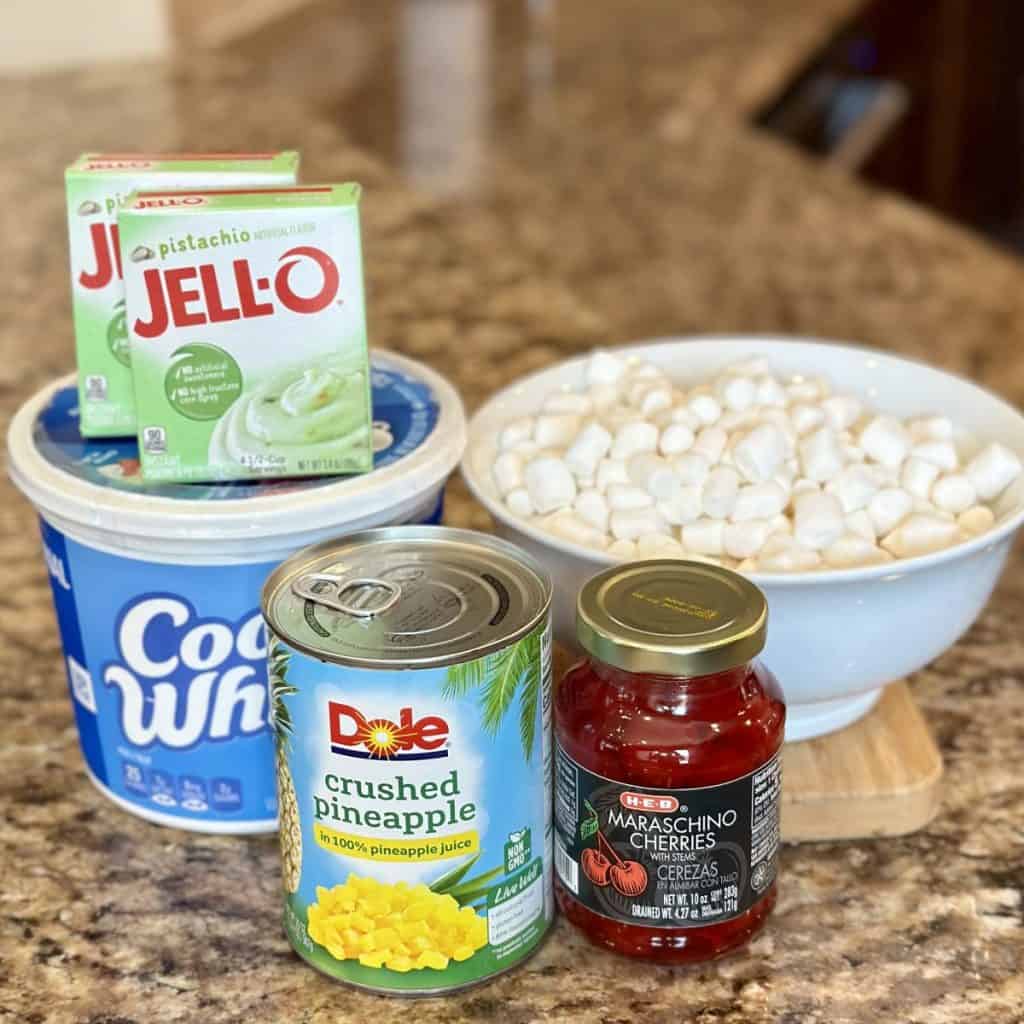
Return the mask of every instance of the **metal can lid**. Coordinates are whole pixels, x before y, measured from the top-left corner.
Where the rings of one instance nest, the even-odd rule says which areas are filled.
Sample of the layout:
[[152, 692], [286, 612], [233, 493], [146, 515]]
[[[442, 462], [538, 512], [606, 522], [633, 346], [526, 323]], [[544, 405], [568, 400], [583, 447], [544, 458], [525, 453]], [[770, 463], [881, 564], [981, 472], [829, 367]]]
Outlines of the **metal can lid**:
[[473, 660], [529, 634], [547, 615], [551, 600], [551, 583], [546, 573], [527, 554], [511, 544], [485, 534], [441, 527], [396, 526], [364, 531], [306, 548], [289, 558], [270, 575], [263, 589], [263, 614], [271, 630], [290, 645], [320, 660], [367, 668], [424, 668]]
[[768, 604], [759, 588], [739, 574], [711, 564], [664, 559], [612, 567], [591, 578], [580, 591], [577, 604], [577, 637], [582, 647], [600, 661], [631, 672], [689, 677], [724, 671], [750, 661], [765, 647]]

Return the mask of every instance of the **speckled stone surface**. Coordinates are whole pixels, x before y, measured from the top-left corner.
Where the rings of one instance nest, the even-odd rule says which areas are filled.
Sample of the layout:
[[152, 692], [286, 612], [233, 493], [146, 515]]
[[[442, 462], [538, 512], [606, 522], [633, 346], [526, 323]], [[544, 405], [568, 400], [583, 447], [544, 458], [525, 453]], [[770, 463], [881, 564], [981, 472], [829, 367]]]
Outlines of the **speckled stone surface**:
[[[307, 180], [355, 177], [366, 184], [366, 251], [374, 341], [427, 360], [456, 380], [471, 407], [512, 376], [599, 343], [673, 332], [787, 331], [858, 340], [968, 372], [1016, 402], [1024, 401], [1024, 267], [929, 214], [835, 175], [749, 127], [750, 114], [856, 6], [855, 0], [731, 0], [540, 3], [531, 23], [513, 2], [488, 8], [463, 0], [398, 3], [327, 3], [221, 56], [0, 83], [0, 197], [5, 217], [0, 303], [0, 421], [41, 384], [72, 367], [61, 169], [79, 150], [302, 147]], [[942, 811], [927, 831], [904, 839], [786, 848], [781, 899], [771, 926], [747, 951], [717, 965], [681, 970], [632, 965], [591, 949], [562, 924], [528, 966], [487, 986], [449, 999], [406, 1004], [353, 993], [316, 975], [292, 955], [280, 931], [275, 841], [208, 838], [150, 826], [119, 811], [90, 788], [82, 772], [32, 511], [4, 481], [0, 513], [0, 1022], [67, 1024], [399, 1021], [414, 1013], [421, 1022], [703, 1022], [1007, 1024], [1024, 1019], [1024, 788], [1018, 766], [1024, 739], [1024, 584], [1016, 557], [988, 610], [964, 641], [912, 681], [948, 763]], [[457, 484], [447, 513], [451, 522], [487, 527]]]

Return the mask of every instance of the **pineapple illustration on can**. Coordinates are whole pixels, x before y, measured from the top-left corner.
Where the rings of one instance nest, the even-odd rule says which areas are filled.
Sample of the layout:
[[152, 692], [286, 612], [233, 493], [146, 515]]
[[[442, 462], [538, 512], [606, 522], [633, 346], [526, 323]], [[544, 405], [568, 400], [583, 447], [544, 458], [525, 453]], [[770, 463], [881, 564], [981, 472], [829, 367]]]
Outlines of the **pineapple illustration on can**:
[[374, 991], [409, 995], [442, 993], [474, 984], [515, 966], [536, 949], [551, 923], [550, 582], [542, 569], [513, 545], [480, 534], [443, 528], [393, 527], [359, 533], [298, 552], [273, 573], [264, 588], [263, 609], [269, 632], [269, 687], [276, 744], [285, 929], [298, 955], [334, 978]]

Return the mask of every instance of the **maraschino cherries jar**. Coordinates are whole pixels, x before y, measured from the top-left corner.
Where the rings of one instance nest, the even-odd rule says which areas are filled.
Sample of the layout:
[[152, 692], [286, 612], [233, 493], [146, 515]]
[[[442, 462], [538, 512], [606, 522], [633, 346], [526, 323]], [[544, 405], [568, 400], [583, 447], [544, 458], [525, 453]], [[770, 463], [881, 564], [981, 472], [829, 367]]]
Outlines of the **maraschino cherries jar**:
[[626, 955], [669, 963], [711, 959], [738, 947], [762, 928], [775, 903], [781, 779], [780, 755], [785, 717], [783, 696], [775, 677], [755, 660], [765, 643], [767, 608], [762, 591], [740, 575], [710, 564], [658, 559], [613, 567], [592, 578], [579, 593], [576, 636], [588, 657], [567, 672], [555, 700], [555, 855], [557, 900], [565, 916], [594, 943]]

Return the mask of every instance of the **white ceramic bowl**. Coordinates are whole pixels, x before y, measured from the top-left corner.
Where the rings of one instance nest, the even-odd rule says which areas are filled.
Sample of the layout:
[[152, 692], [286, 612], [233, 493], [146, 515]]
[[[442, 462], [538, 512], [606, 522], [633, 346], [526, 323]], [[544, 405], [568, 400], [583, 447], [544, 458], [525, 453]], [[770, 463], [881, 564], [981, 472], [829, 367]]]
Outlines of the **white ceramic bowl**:
[[[779, 676], [788, 700], [787, 740], [800, 740], [833, 731], [861, 718], [875, 703], [885, 685], [925, 666], [955, 642], [975, 620], [993, 590], [1024, 512], [1024, 480], [1018, 480], [996, 504], [996, 525], [984, 535], [940, 552], [873, 567], [791, 574], [755, 573], [750, 576], [767, 594], [770, 616], [764, 661]], [[837, 389], [858, 395], [878, 409], [901, 416], [945, 412], [965, 432], [984, 442], [997, 440], [1024, 454], [1024, 417], [1005, 402], [968, 381], [925, 365], [872, 350], [811, 340], [734, 336], [665, 339], [628, 346], [623, 350], [663, 367], [673, 379], [691, 385], [706, 380], [725, 366], [749, 355], [765, 355], [777, 373], [825, 375]], [[556, 584], [554, 612], [556, 638], [568, 645], [574, 642], [575, 594], [587, 578], [616, 560], [606, 554], [556, 538], [512, 516], [500, 500], [490, 473], [497, 431], [509, 419], [535, 413], [550, 393], [582, 384], [586, 357], [579, 357], [526, 377], [492, 397], [472, 418], [462, 472], [472, 493], [493, 515], [499, 532], [545, 562]]]

